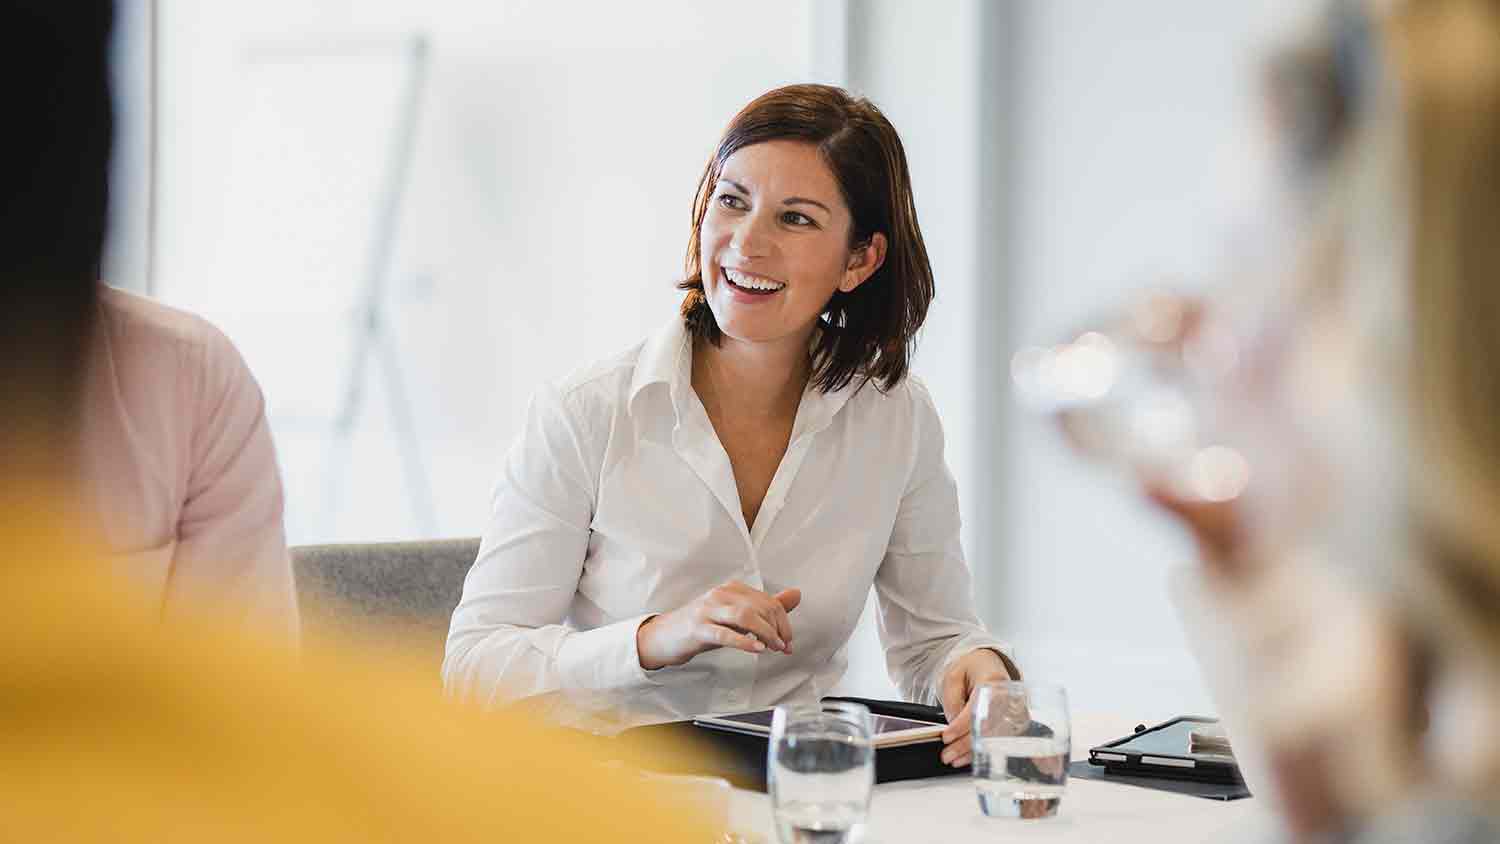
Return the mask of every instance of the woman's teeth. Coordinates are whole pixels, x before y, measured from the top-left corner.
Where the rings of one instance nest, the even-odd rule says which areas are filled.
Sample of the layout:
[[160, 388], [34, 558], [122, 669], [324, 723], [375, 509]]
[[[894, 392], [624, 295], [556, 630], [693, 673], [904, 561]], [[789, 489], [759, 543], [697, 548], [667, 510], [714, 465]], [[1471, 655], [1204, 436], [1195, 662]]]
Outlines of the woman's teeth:
[[725, 278], [734, 286], [756, 293], [775, 293], [785, 287], [784, 283], [740, 272], [724, 267]]

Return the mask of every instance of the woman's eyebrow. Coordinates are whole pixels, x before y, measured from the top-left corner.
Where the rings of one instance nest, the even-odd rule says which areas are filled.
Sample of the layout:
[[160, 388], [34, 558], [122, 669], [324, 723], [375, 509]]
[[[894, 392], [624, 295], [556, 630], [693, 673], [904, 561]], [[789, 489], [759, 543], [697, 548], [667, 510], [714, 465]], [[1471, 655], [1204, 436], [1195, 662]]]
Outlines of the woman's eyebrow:
[[[832, 215], [831, 207], [822, 202], [808, 197], [792, 196], [783, 200], [783, 205], [787, 206], [798, 205], [812, 205], [822, 210], [827, 214]], [[747, 195], [751, 193], [746, 187], [732, 179], [721, 176], [718, 181], [721, 184], [726, 184], [740, 192]]]
[[793, 196], [783, 200], [783, 205], [797, 205], [802, 204], [815, 206], [821, 209], [825, 212], [831, 215], [831, 210], [826, 204], [810, 198]]

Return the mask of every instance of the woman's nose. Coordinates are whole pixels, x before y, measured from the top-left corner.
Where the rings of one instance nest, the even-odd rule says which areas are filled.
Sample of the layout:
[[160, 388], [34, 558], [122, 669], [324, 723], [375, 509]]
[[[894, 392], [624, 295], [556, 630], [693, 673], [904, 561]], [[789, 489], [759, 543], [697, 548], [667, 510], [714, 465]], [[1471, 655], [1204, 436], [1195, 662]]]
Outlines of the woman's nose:
[[742, 257], [747, 258], [765, 257], [774, 247], [774, 242], [770, 228], [771, 222], [765, 215], [756, 213], [743, 216], [735, 228], [730, 246]]

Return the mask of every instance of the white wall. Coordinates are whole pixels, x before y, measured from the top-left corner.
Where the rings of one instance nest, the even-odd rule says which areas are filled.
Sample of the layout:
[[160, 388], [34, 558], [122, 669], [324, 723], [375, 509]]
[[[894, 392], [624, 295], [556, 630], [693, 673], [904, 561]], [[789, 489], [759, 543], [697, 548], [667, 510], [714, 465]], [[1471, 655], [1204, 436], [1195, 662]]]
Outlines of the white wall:
[[[991, 480], [981, 468], [981, 401], [976, 388], [981, 370], [978, 248], [979, 160], [981, 3], [977, 0], [912, 3], [901, 0], [849, 0], [847, 87], [874, 100], [900, 133], [911, 173], [918, 217], [935, 275], [936, 296], [921, 336], [912, 371], [928, 384], [944, 421], [947, 459], [957, 481], [964, 524], [963, 543], [981, 585], [978, 594], [981, 604], [988, 593], [981, 580], [993, 569], [975, 554], [981, 547]], [[850, 670], [843, 687], [852, 693], [878, 697], [900, 697], [887, 675], [874, 624], [872, 597], [850, 648]]]
[[[911, 173], [918, 216], [934, 271], [937, 294], [921, 336], [913, 371], [928, 384], [943, 416], [947, 457], [960, 486], [961, 503], [972, 504], [983, 479], [975, 474], [977, 347], [976, 280], [978, 129], [978, 85], [979, 12], [977, 0], [955, 0], [918, 4], [889, 0], [855, 0], [851, 5], [849, 87], [875, 101], [901, 134]], [[964, 545], [976, 547], [976, 521], [971, 514], [965, 521]]]
[[[696, 181], [727, 119], [755, 94], [808, 75], [817, 37], [810, 2], [778, 3], [748, 15], [740, 4], [680, 1], [631, 4], [558, 0], [477, 4], [465, 0], [241, 3], [167, 0], [163, 2], [161, 227], [157, 289], [167, 301], [202, 311], [236, 339], [265, 386], [289, 492], [289, 532], [293, 542], [475, 534], [483, 526], [493, 474], [535, 386], [636, 341], [674, 315]], [[353, 336], [351, 307], [363, 279], [404, 73], [398, 58], [366, 49], [413, 31], [429, 35], [433, 59], [386, 302], [433, 498], [436, 525], [419, 520], [379, 368], [373, 372], [351, 450], [341, 468], [328, 434], [349, 369]], [[346, 45], [365, 52], [352, 58], [258, 60], [256, 50]]]

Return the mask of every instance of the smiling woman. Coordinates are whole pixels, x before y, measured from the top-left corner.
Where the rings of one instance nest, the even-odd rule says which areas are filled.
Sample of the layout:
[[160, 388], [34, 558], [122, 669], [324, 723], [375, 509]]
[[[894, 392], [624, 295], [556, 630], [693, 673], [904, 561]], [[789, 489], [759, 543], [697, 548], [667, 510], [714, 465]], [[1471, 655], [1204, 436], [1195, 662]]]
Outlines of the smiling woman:
[[[700, 181], [688, 251], [683, 313], [693, 334], [718, 345], [724, 332], [735, 335], [734, 297], [717, 291], [734, 283], [730, 272], [770, 272], [775, 261], [796, 262], [801, 256], [851, 264], [820, 275], [824, 279], [836, 278], [842, 268], [854, 273], [831, 284], [790, 291], [789, 302], [776, 316], [805, 328], [819, 314], [824, 322], [816, 338], [814, 383], [825, 391], [845, 386], [858, 376], [873, 378], [888, 388], [905, 376], [912, 345], [935, 292], [932, 274], [916, 213], [903, 146], [895, 129], [874, 105], [831, 86], [797, 85], [773, 90], [750, 103], [732, 120]], [[761, 255], [757, 250], [774, 244], [795, 251], [796, 255]], [[802, 231], [803, 238], [771, 238], [776, 230]], [[760, 331], [777, 330], [773, 324], [753, 323]], [[764, 239], [756, 226], [770, 226]]]
[[732, 121], [700, 182], [694, 206], [683, 311], [653, 338], [539, 393], [496, 486], [492, 515], [450, 630], [443, 674], [449, 685], [493, 701], [544, 698], [623, 725], [816, 700], [833, 689], [846, 669], [848, 640], [873, 585], [880, 601], [880, 632], [891, 672], [909, 699], [941, 703], [953, 719], [943, 760], [961, 766], [970, 758], [965, 706], [979, 683], [1019, 675], [973, 611], [970, 577], [960, 545], [957, 489], [944, 461], [941, 425], [927, 389], [906, 373], [911, 347], [933, 295], [932, 274], [917, 222], [904, 153], [896, 131], [874, 105], [834, 87], [802, 85], [774, 90], [746, 106]]

